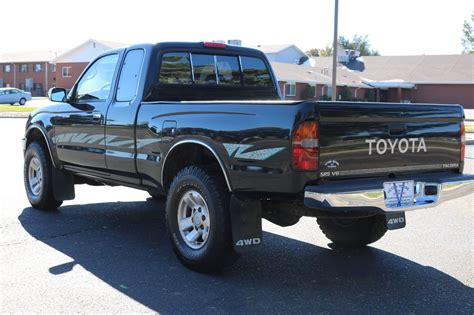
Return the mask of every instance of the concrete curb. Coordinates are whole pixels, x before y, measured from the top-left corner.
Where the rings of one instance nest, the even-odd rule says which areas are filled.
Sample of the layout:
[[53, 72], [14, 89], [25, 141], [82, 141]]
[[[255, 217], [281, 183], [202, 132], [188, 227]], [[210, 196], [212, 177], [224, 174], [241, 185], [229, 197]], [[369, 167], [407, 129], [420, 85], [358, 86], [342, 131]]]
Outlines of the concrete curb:
[[23, 112], [0, 112], [0, 118], [29, 118], [27, 117], [31, 114], [28, 112], [29, 113]]

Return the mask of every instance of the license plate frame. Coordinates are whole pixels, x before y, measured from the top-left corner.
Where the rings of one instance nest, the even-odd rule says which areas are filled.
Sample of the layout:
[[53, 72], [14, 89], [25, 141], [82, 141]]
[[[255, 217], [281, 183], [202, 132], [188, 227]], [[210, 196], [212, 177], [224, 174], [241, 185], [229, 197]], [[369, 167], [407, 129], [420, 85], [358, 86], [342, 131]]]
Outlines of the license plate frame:
[[414, 205], [415, 193], [415, 184], [414, 180], [406, 180], [402, 181], [392, 181], [383, 183], [384, 192], [384, 196], [385, 206], [393, 209], [410, 207]]

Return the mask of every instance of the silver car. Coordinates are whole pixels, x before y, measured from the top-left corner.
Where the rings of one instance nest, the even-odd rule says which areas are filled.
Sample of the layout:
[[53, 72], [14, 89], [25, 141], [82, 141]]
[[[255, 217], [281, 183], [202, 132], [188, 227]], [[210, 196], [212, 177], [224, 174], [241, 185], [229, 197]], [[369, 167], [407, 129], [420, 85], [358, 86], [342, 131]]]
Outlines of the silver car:
[[13, 104], [18, 103], [21, 105], [25, 105], [26, 102], [31, 100], [32, 98], [31, 93], [18, 89], [14, 88], [0, 88], [0, 104], [8, 104], [15, 105]]

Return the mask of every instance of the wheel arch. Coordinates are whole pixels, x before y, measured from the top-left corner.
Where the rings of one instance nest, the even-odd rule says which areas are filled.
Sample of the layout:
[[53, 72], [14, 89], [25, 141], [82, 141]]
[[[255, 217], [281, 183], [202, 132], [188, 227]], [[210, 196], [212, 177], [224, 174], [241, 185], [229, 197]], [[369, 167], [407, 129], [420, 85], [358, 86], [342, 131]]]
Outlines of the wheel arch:
[[[163, 161], [161, 175], [161, 181], [164, 189], [166, 190], [169, 186], [174, 176], [182, 168], [192, 164], [189, 162], [195, 162], [192, 157], [198, 156], [201, 161], [215, 163], [219, 166], [221, 172], [226, 182], [229, 192], [232, 192], [230, 180], [223, 162], [216, 151], [208, 144], [199, 140], [189, 139], [179, 141], [170, 148]], [[174, 160], [175, 157], [178, 162], [174, 167], [171, 167], [166, 163], [170, 160]], [[186, 152], [188, 154], [180, 155], [180, 153]]]
[[47, 136], [47, 132], [40, 126], [36, 124], [31, 124], [27, 129], [25, 133], [25, 151], [28, 146], [31, 142], [39, 141], [43, 142], [46, 146], [51, 160], [52, 165], [56, 168], [57, 166], [56, 160], [54, 158], [50, 141], [48, 137]]

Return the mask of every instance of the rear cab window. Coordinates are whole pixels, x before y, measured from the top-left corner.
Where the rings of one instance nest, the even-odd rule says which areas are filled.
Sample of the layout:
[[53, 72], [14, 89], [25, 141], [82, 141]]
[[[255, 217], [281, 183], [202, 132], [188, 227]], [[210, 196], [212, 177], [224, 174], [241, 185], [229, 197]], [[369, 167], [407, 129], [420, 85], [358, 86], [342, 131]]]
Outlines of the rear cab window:
[[278, 88], [272, 75], [270, 67], [264, 56], [254, 55], [250, 52], [244, 52], [228, 50], [221, 53], [213, 49], [208, 50], [195, 48], [169, 48], [157, 55], [158, 64], [153, 84], [150, 91], [147, 95], [146, 101], [185, 101], [258, 100], [280, 100]]
[[214, 85], [226, 87], [273, 87], [273, 81], [268, 68], [262, 58], [255, 57], [224, 55], [200, 54], [181, 52], [169, 52], [162, 55], [158, 81], [159, 84], [181, 85]]

